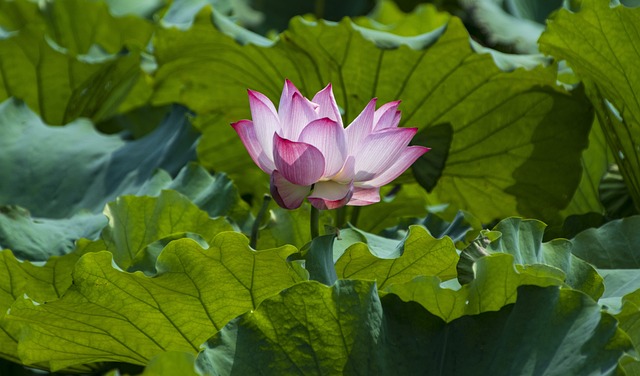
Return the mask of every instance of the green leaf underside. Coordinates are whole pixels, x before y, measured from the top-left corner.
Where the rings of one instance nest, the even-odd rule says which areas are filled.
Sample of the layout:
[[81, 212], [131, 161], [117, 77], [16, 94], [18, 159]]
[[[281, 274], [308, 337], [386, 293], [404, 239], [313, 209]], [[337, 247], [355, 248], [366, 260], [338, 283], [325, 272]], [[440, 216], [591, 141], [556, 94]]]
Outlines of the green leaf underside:
[[559, 290], [555, 287], [543, 288], [529, 286], [520, 288], [515, 304], [504, 307], [499, 311], [464, 317], [447, 324], [414, 303], [403, 303], [392, 294], [378, 300], [375, 284], [362, 281], [340, 281], [332, 288], [313, 282], [299, 284], [266, 301], [256, 310], [233, 321], [207, 342], [204, 352], [198, 358], [198, 367], [204, 375], [225, 374], [346, 374], [475, 374], [479, 371], [493, 375], [540, 374], [567, 375], [592, 374], [595, 368], [604, 375], [613, 371], [622, 352], [630, 348], [629, 340], [617, 327], [614, 319], [583, 294], [570, 290]]
[[31, 299], [18, 299], [11, 309], [9, 319], [27, 326], [29, 330], [24, 332], [19, 344], [19, 356], [25, 364], [48, 362], [53, 371], [73, 365], [103, 361], [120, 361], [137, 364], [145, 364], [154, 356], [165, 351], [198, 352], [198, 346], [233, 318], [256, 307], [264, 299], [300, 281], [300, 277], [284, 259], [296, 251], [294, 247], [287, 247], [257, 252], [248, 248], [248, 240], [241, 234], [226, 232], [218, 235], [206, 251], [189, 238], [171, 242], [158, 257], [157, 267], [159, 275], [153, 279], [138, 273], [120, 272], [113, 267], [112, 255], [107, 252], [90, 253], [81, 258], [73, 272], [74, 284], [60, 300], [34, 303]]
[[[156, 55], [159, 65], [153, 102], [163, 104], [176, 99], [201, 113], [210, 114], [197, 122], [204, 136], [198, 150], [201, 161], [207, 166], [224, 169], [234, 176], [254, 167], [228, 122], [249, 117], [246, 95], [246, 87], [262, 92], [275, 102], [279, 98], [284, 78], [290, 78], [308, 97], [331, 81], [339, 105], [344, 109], [345, 125], [354, 118], [372, 97], [377, 97], [380, 103], [402, 99], [403, 124], [423, 128], [448, 122], [452, 124], [454, 132], [447, 162], [434, 192], [439, 200], [452, 203], [453, 207], [467, 209], [485, 221], [518, 213], [551, 221], [567, 204], [580, 179], [580, 153], [585, 147], [592, 116], [582, 97], [570, 95], [555, 87], [555, 67], [503, 72], [498, 69], [489, 55], [475, 54], [470, 47], [467, 33], [457, 18], [452, 18], [443, 34], [435, 44], [420, 51], [401, 46], [395, 49], [380, 49], [354, 29], [348, 20], [335, 24], [294, 19], [273, 47], [242, 46], [204, 22], [196, 23], [189, 31], [161, 30], [155, 37]], [[220, 72], [214, 77], [205, 72]]]

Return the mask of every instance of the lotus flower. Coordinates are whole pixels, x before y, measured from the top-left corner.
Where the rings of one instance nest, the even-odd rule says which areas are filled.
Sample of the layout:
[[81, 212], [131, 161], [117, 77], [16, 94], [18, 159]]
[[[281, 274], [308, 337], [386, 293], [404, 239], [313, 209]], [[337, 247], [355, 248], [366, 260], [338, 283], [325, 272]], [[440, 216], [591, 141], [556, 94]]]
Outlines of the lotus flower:
[[333, 209], [348, 205], [362, 206], [380, 202], [380, 188], [398, 177], [429, 149], [421, 146], [407, 146], [416, 133], [418, 128], [398, 128], [400, 118], [399, 101], [388, 102], [376, 110], [376, 98], [372, 99], [354, 121], [345, 129], [330, 84], [315, 95], [311, 101], [304, 97], [291, 81], [286, 80], [277, 110], [269, 99], [259, 92], [248, 90], [252, 121], [242, 120], [232, 124], [254, 162], [265, 172], [271, 175], [271, 193], [274, 199], [282, 208], [293, 209], [299, 207], [306, 197], [317, 209]]

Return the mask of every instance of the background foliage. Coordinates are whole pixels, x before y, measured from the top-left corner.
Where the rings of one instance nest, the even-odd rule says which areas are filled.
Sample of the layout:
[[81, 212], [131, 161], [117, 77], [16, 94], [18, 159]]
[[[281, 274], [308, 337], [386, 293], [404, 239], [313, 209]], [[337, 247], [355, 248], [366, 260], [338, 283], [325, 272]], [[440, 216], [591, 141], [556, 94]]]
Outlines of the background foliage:
[[[640, 10], [636, 1], [537, 2], [524, 0], [396, 1], [283, 1], [279, 3], [243, 0], [47, 1], [12, 0], [0, 2], [0, 374], [25, 375], [44, 373], [111, 375], [343, 374], [640, 375], [640, 271], [638, 226], [640, 201], [640, 67]], [[260, 91], [277, 103], [285, 77], [291, 79], [307, 97], [331, 82], [346, 123], [352, 121], [373, 96], [384, 102], [401, 99], [402, 125], [419, 128], [415, 143], [432, 147], [410, 170], [384, 189], [381, 204], [321, 214], [327, 234], [311, 240], [308, 204], [289, 212], [262, 198], [268, 191], [268, 177], [254, 166], [229, 123], [250, 116], [246, 88]]]

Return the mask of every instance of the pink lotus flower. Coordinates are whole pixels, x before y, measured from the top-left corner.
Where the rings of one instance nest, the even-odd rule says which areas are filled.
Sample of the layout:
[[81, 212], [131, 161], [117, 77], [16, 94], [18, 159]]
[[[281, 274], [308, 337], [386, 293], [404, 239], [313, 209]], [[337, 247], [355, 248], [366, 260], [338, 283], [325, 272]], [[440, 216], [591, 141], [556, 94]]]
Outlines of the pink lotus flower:
[[347, 205], [364, 206], [380, 201], [379, 189], [398, 177], [429, 149], [421, 146], [408, 146], [418, 128], [398, 128], [401, 115], [397, 109], [400, 102], [396, 101], [385, 104], [376, 110], [376, 98], [372, 99], [355, 120], [345, 129], [330, 84], [315, 95], [311, 101], [304, 97], [290, 81], [286, 80], [277, 112], [271, 101], [261, 93], [248, 90], [252, 120], [241, 120], [232, 124], [254, 162], [265, 172], [271, 175], [271, 194], [279, 205], [288, 209], [298, 208], [307, 196], [312, 205], [319, 209], [333, 209]]

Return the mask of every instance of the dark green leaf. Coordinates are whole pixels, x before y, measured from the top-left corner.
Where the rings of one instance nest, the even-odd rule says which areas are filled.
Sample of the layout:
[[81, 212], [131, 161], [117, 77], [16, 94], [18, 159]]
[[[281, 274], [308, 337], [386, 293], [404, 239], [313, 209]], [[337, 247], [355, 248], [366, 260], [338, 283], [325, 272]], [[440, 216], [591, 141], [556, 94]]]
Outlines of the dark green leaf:
[[464, 317], [447, 324], [415, 303], [405, 303], [391, 294], [379, 301], [374, 284], [361, 281], [340, 281], [330, 288], [315, 282], [298, 284], [263, 303], [259, 308], [233, 321], [206, 343], [205, 350], [198, 357], [198, 367], [204, 375], [279, 375], [283, 374], [300, 375], [332, 374], [355, 375], [367, 374], [392, 375], [424, 374], [459, 375], [485, 374], [490, 375], [606, 375], [614, 373], [619, 358], [632, 347], [612, 316], [601, 312], [598, 305], [582, 293], [572, 290], [560, 290], [556, 287], [543, 288], [526, 286], [519, 289], [517, 302], [499, 311]]
[[640, 255], [638, 252], [638, 246], [640, 243], [640, 233], [638, 229], [640, 225], [640, 215], [612, 221], [598, 228], [592, 228], [584, 231], [575, 236], [571, 241], [573, 245], [572, 251], [575, 255], [599, 268], [606, 269], [640, 269]]

